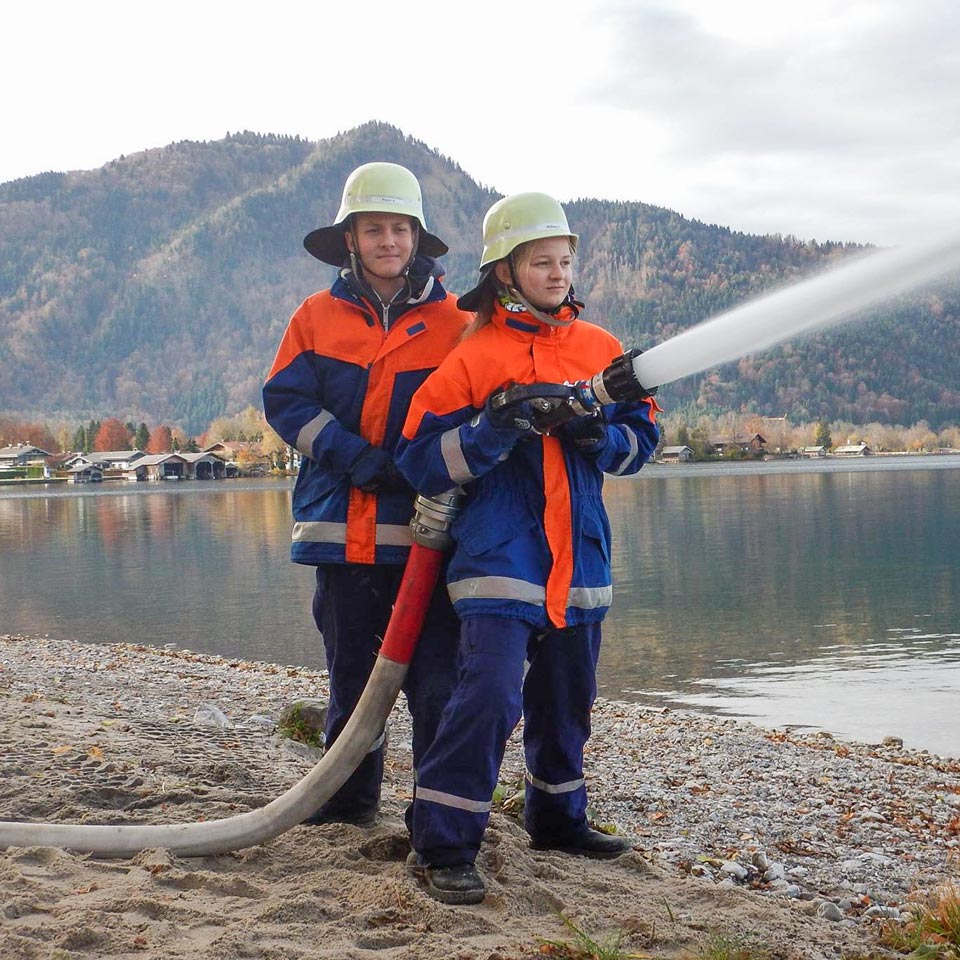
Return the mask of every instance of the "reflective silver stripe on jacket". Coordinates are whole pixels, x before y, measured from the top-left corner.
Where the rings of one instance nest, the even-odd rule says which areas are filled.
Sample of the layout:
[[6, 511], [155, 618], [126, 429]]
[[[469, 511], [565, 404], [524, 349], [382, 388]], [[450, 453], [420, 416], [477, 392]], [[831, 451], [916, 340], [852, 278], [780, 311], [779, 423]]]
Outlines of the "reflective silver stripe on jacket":
[[526, 781], [534, 787], [549, 794], [561, 794], [573, 792], [579, 789], [585, 785], [585, 781], [583, 778], [558, 784], [550, 784], [535, 777], [527, 770], [525, 774]]
[[[493, 576], [488, 576], [457, 581], [448, 584], [448, 591], [452, 602], [469, 599], [491, 599], [514, 600], [543, 606], [546, 600], [545, 588], [531, 582], [513, 578]], [[597, 587], [572, 587], [568, 594], [567, 606], [582, 609], [593, 609], [610, 606], [612, 601], [612, 585]]]
[[[292, 538], [293, 542], [312, 542], [346, 544], [346, 524], [335, 522], [310, 522], [298, 521], [293, 524]], [[409, 525], [377, 524], [375, 534], [375, 544], [386, 546], [411, 546], [412, 540]]]
[[440, 450], [450, 478], [457, 484], [464, 484], [477, 478], [470, 471], [466, 461], [460, 441], [459, 428], [454, 428], [442, 433], [440, 443]]
[[620, 433], [626, 437], [630, 450], [618, 468], [608, 472], [612, 475], [619, 475], [629, 468], [639, 453], [639, 445], [636, 436], [632, 430], [621, 428], [620, 425], [612, 425], [611, 429], [618, 429]]
[[295, 446], [298, 451], [309, 458], [313, 458], [313, 443], [322, 430], [334, 419], [334, 415], [326, 411], [321, 411], [321, 413], [303, 426], [298, 434]]
[[495, 576], [488, 576], [462, 580], [449, 583], [448, 590], [452, 602], [472, 598], [489, 599], [510, 599], [535, 604], [545, 604], [546, 596], [545, 587], [530, 582], [514, 578]]
[[570, 589], [568, 597], [568, 606], [583, 609], [595, 609], [601, 607], [609, 607], [612, 602], [612, 585], [600, 587], [576, 587]]
[[416, 786], [416, 800], [426, 800], [450, 807], [474, 813], [488, 813], [492, 808], [492, 802], [476, 801], [443, 792]]

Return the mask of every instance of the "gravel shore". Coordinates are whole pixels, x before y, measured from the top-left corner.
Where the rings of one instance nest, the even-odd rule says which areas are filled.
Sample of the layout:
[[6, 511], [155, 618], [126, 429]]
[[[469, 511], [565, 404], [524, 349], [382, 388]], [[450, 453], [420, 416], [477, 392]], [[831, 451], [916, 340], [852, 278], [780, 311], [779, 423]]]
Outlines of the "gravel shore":
[[[960, 761], [903, 749], [895, 739], [879, 745], [841, 743], [827, 736], [794, 736], [723, 718], [600, 700], [586, 762], [593, 817], [636, 839], [635, 853], [608, 864], [585, 864], [561, 854], [533, 854], [510, 811], [523, 779], [518, 737], [511, 740], [501, 777], [507, 803], [494, 814], [481, 862], [491, 893], [480, 908], [445, 908], [429, 900], [404, 873], [405, 835], [401, 819], [411, 783], [408, 718], [402, 702], [393, 710], [383, 815], [376, 829], [298, 827], [261, 848], [216, 858], [181, 859], [153, 850], [122, 866], [63, 851], [8, 848], [0, 857], [0, 954], [6, 959], [134, 956], [179, 957], [454, 957], [502, 960], [534, 951], [539, 937], [563, 939], [561, 915], [594, 929], [620, 930], [625, 942], [658, 957], [688, 957], [717, 929], [760, 938], [771, 957], [867, 956], [880, 920], [900, 917], [910, 895], [956, 881], [960, 832]], [[0, 635], [0, 819], [85, 822], [165, 822], [220, 817], [264, 805], [304, 775], [320, 755], [273, 732], [280, 710], [294, 700], [326, 696], [324, 673], [134, 645], [83, 645], [63, 640]], [[329, 895], [338, 906], [320, 909], [320, 886], [339, 876]], [[258, 889], [270, 908], [244, 901], [244, 884]], [[164, 896], [142, 886], [179, 876]], [[382, 903], [371, 876], [379, 875], [390, 892]], [[103, 932], [102, 917], [112, 909], [118, 924]]]

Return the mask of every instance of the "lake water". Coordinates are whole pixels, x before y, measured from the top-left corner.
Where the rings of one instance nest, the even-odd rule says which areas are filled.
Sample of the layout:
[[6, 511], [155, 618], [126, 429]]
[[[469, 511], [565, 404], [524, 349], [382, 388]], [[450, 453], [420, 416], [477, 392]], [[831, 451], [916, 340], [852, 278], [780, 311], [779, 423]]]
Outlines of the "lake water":
[[[615, 601], [607, 623], [599, 676], [602, 696], [750, 718], [764, 726], [828, 730], [839, 738], [876, 742], [886, 735], [902, 736], [907, 746], [960, 757], [960, 456], [649, 466], [636, 478], [608, 481], [606, 498], [614, 532]], [[102, 642], [131, 641], [316, 668], [323, 667], [323, 652], [309, 615], [314, 571], [288, 562], [291, 481], [239, 481], [0, 488], [0, 631]]]

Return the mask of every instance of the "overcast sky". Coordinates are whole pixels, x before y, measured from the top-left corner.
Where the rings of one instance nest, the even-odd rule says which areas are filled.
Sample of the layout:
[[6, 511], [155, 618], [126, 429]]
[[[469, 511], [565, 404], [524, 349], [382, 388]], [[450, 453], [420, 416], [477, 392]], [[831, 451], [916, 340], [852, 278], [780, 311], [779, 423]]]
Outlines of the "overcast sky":
[[580, 197], [638, 200], [747, 232], [891, 244], [907, 243], [960, 220], [960, 4], [953, 0], [598, 0], [441, 0], [386, 3], [382, 0], [169, 0], [161, 5], [114, 0], [11, 0], [0, 7], [0, 78], [3, 94], [0, 182], [51, 170], [91, 169], [119, 156], [185, 139], [214, 140], [241, 129], [323, 139], [372, 119], [389, 122], [455, 160], [475, 179], [504, 193], [538, 188], [565, 200]]

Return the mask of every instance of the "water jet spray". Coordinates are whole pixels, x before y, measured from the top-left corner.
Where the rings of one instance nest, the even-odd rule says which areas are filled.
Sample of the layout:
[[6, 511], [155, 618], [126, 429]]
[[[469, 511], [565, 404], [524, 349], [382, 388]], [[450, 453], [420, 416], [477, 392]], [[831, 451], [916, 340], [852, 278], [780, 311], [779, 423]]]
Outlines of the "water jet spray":
[[651, 348], [633, 361], [633, 370], [639, 383], [661, 385], [751, 353], [759, 352], [802, 333], [857, 319], [865, 309], [960, 270], [960, 235], [953, 234], [920, 245], [861, 254], [794, 284], [742, 304]]
[[765, 349], [804, 333], [856, 319], [865, 309], [960, 270], [960, 235], [950, 235], [916, 246], [862, 254], [791, 285], [749, 301], [696, 325], [644, 352], [631, 350], [589, 379], [565, 385], [567, 394], [559, 396], [556, 384], [528, 384], [509, 389], [499, 396], [499, 405], [531, 401], [538, 411], [533, 423], [539, 432], [548, 432], [573, 417], [591, 415], [603, 404], [614, 402], [634, 402], [654, 394], [658, 386]]

